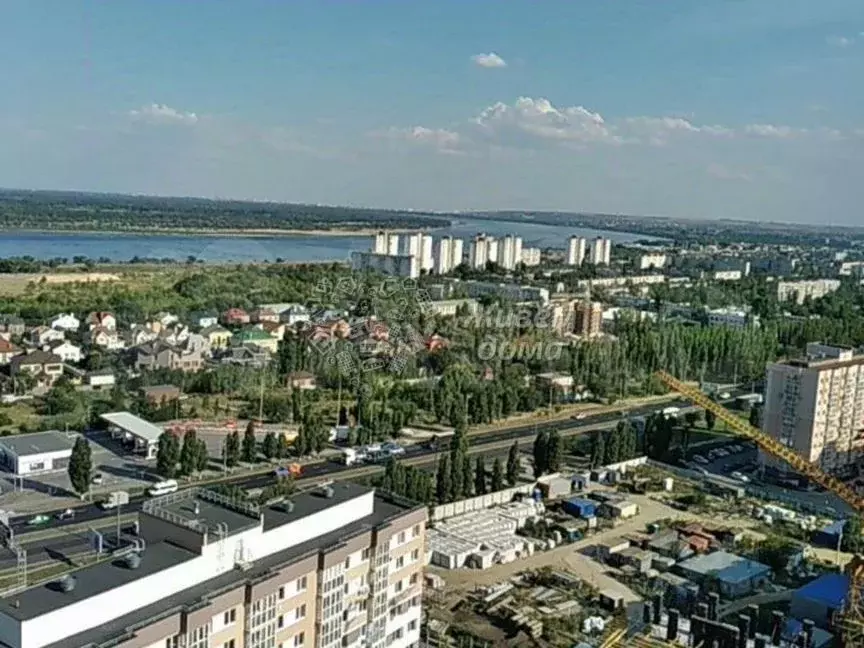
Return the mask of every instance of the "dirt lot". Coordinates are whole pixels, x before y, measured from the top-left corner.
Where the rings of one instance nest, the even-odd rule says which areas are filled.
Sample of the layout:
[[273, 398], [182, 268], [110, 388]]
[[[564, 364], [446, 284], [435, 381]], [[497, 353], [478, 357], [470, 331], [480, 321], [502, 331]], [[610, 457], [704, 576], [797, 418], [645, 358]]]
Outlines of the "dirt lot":
[[79, 273], [67, 272], [69, 273], [44, 273], [28, 274], [20, 273], [4, 274], [0, 283], [0, 293], [8, 295], [14, 295], [23, 293], [30, 283], [38, 284], [43, 282], [47, 284], [62, 284], [80, 282], [84, 283], [97, 282], [111, 282], [120, 280], [119, 275], [101, 272]]

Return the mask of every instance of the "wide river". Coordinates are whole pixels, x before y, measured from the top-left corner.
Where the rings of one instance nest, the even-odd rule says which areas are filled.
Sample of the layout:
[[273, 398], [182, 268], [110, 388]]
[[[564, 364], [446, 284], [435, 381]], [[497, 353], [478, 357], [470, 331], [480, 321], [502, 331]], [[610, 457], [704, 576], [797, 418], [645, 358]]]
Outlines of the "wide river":
[[[348, 261], [352, 251], [368, 251], [371, 245], [371, 236], [330, 236], [300, 235], [261, 237], [90, 233], [73, 233], [9, 231], [0, 233], [0, 258], [27, 256], [42, 260], [83, 256], [96, 260], [104, 257], [116, 262], [126, 262], [135, 257], [182, 260], [193, 257], [206, 262], [254, 262], [282, 260], [289, 262], [332, 261]], [[568, 236], [577, 235], [592, 238], [603, 235], [617, 242], [628, 242], [652, 237], [615, 232], [523, 223], [470, 219], [456, 219], [451, 226], [431, 231], [434, 237], [449, 235], [468, 239], [481, 232], [500, 237], [509, 234], [521, 235], [524, 246], [565, 248]]]

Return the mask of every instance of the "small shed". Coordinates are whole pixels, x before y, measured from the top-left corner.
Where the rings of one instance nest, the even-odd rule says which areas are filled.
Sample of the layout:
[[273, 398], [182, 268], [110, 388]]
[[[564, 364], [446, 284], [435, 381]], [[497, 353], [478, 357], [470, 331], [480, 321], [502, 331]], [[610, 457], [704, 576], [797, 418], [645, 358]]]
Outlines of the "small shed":
[[3, 465], [16, 476], [21, 476], [63, 470], [67, 469], [72, 452], [76, 435], [57, 431], [47, 431], [38, 433], [15, 435], [0, 438], [0, 450]]
[[595, 547], [595, 553], [598, 559], [602, 561], [607, 561], [611, 555], [625, 550], [630, 547], [629, 541], [623, 538], [617, 537], [619, 538], [611, 538], [599, 543]]
[[640, 510], [636, 503], [628, 501], [623, 501], [621, 502], [609, 504], [609, 508], [611, 513], [611, 517], [615, 518], [626, 519], [636, 516]]
[[838, 520], [826, 526], [822, 529], [814, 534], [812, 541], [814, 545], [836, 549], [842, 535], [846, 522], [845, 520]]
[[563, 504], [564, 511], [576, 517], [583, 518], [593, 517], [596, 513], [596, 503], [591, 500], [579, 498], [573, 498], [566, 500]]
[[570, 479], [559, 476], [552, 476], [538, 480], [537, 487], [541, 492], [544, 499], [555, 499], [571, 494], [571, 483]]

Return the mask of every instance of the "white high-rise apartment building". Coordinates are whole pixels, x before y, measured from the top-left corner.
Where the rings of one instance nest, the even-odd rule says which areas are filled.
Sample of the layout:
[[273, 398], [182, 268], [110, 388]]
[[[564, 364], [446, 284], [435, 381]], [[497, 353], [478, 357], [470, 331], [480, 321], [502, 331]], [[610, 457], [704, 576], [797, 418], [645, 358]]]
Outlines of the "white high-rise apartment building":
[[483, 233], [474, 237], [469, 248], [469, 266], [475, 269], [484, 269], [488, 261], [492, 260], [492, 256], [490, 253], [491, 244], [495, 243], [495, 255], [494, 257], [497, 261], [497, 243], [494, 238], [488, 237]]
[[375, 254], [387, 254], [388, 238], [388, 233], [382, 230], [376, 233], [374, 237], [371, 252]]
[[414, 279], [418, 278], [420, 274], [420, 266], [418, 258], [412, 255], [403, 255], [379, 254], [363, 252], [353, 252], [351, 258], [353, 271], [373, 271], [388, 275]]
[[462, 263], [463, 251], [463, 243], [462, 239], [455, 238], [448, 236], [440, 239], [437, 244], [437, 251], [435, 255], [435, 265], [434, 269], [437, 274], [446, 274]]
[[864, 447], [864, 355], [855, 355], [853, 349], [808, 343], [806, 359], [772, 364], [766, 369], [767, 381], [762, 424], [764, 432], [796, 451], [807, 460], [818, 465], [828, 473], [841, 473], [862, 458]]
[[532, 247], [522, 248], [521, 261], [526, 267], [538, 266], [541, 262], [541, 252], [540, 248]]
[[518, 264], [522, 261], [522, 238], [517, 236], [507, 235], [500, 243], [499, 247], [498, 264], [508, 270], [514, 270]]
[[590, 249], [590, 253], [589, 262], [594, 265], [609, 265], [611, 260], [611, 240], [598, 237], [593, 242]]
[[399, 234], [387, 233], [387, 246], [386, 253], [390, 255], [399, 255]]
[[417, 233], [405, 237], [404, 244], [403, 254], [416, 257], [418, 261], [420, 269], [428, 272], [432, 270], [433, 266], [432, 243], [432, 236], [425, 234]]
[[586, 256], [587, 241], [585, 238], [576, 236], [571, 236], [568, 243], [567, 257], [566, 261], [568, 266], [582, 266]]

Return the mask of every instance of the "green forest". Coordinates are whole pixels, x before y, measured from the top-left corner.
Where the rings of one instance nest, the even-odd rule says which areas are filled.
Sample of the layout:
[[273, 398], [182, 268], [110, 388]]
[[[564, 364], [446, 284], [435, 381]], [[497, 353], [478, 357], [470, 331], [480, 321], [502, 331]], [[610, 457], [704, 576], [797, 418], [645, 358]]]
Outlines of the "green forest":
[[445, 227], [450, 221], [424, 214], [386, 210], [260, 202], [220, 201], [195, 198], [156, 197], [45, 191], [8, 191], [0, 191], [0, 230], [104, 231], [108, 232], [192, 230], [238, 230], [261, 229], [288, 230], [349, 229], [372, 227], [417, 229]]

